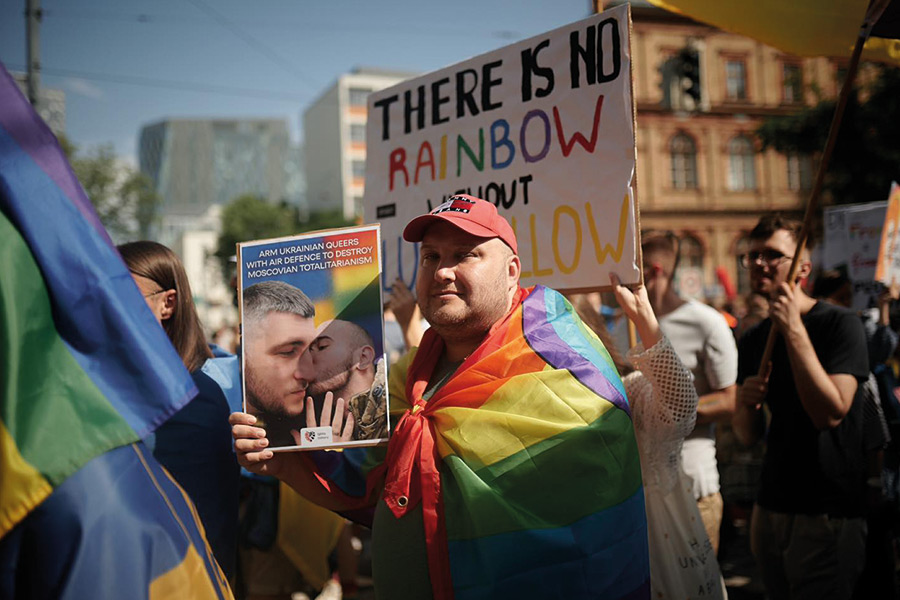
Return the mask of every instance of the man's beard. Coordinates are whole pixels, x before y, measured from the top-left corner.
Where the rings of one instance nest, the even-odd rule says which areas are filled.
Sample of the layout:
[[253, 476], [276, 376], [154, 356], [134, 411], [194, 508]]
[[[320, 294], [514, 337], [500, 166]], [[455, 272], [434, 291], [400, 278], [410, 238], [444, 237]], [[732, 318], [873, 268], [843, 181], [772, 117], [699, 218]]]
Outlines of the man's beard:
[[[348, 356], [345, 366], [337, 366], [321, 374], [317, 373], [315, 380], [309, 383], [308, 394], [314, 397], [322, 397], [326, 392], [331, 391], [334, 395], [334, 399], [343, 397], [342, 394], [349, 382], [351, 372], [354, 366], [352, 356]], [[344, 398], [345, 401], [350, 399]]]
[[258, 413], [263, 414], [279, 419], [290, 419], [295, 418], [299, 415], [292, 415], [286, 409], [285, 405], [278, 396], [278, 395], [266, 381], [257, 377], [254, 371], [249, 366], [246, 370], [246, 377], [247, 401]]
[[475, 297], [471, 285], [465, 294], [464, 307], [458, 307], [454, 313], [437, 303], [430, 302], [421, 308], [423, 316], [432, 328], [445, 340], [469, 339], [475, 336], [484, 336], [496, 322], [506, 314], [506, 307], [508, 303], [507, 286], [505, 271], [498, 271], [495, 286], [489, 286], [490, 293], [486, 296]]

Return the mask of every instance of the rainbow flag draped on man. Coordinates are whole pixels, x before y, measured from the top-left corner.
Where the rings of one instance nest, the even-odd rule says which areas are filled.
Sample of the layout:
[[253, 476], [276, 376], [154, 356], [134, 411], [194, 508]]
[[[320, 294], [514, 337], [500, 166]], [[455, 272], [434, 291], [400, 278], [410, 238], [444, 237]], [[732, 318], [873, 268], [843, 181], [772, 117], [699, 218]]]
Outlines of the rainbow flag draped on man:
[[0, 420], [0, 597], [34, 599], [231, 598], [231, 592], [209, 548], [192, 503], [140, 441], [197, 394], [191, 378], [147, 306], [66, 161], [54, 136], [32, 109], [0, 63]]
[[529, 597], [629, 599], [649, 598], [649, 567], [647, 533], [639, 457], [624, 388], [607, 351], [560, 294], [542, 286], [519, 290], [509, 314], [494, 326], [482, 344], [427, 403], [421, 399], [427, 379], [443, 348], [439, 337], [429, 330], [417, 352], [402, 360], [390, 370], [392, 423], [397, 421], [386, 456], [383, 449], [311, 453], [310, 460], [328, 491], [351, 510], [371, 506], [383, 489], [383, 499], [397, 518], [421, 505], [429, 570], [434, 598], [476, 599]]

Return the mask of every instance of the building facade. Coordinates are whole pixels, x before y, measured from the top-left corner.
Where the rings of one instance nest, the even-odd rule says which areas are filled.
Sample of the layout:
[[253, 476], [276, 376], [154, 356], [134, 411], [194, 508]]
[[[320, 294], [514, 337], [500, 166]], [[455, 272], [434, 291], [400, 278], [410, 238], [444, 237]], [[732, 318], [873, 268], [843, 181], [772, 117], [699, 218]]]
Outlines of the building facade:
[[213, 204], [207, 211], [197, 229], [182, 232], [171, 248], [181, 259], [191, 286], [192, 297], [202, 324], [209, 340], [220, 330], [232, 328], [238, 321], [238, 311], [234, 302], [235, 294], [234, 290], [227, 280], [219, 259], [215, 254], [218, 247], [218, 228], [222, 206]]
[[254, 194], [274, 203], [283, 201], [299, 203], [298, 167], [291, 162], [298, 159], [297, 149], [291, 149], [287, 121], [282, 119], [170, 119], [143, 127], [140, 134], [138, 154], [140, 170], [151, 178], [161, 199], [154, 238], [167, 245], [175, 244], [182, 232], [203, 229], [199, 225], [211, 206], [223, 206], [241, 195]]
[[370, 93], [392, 86], [417, 74], [365, 68], [357, 68], [350, 73], [340, 76], [334, 85], [324, 92], [303, 114], [307, 205], [310, 212], [341, 211], [346, 219], [362, 216], [362, 204], [364, 189], [366, 149], [367, 98]]
[[[747, 234], [764, 211], [780, 210], [801, 217], [815, 175], [812, 156], [784, 155], [771, 150], [762, 152], [755, 131], [767, 117], [794, 113], [804, 106], [816, 103], [817, 95], [836, 96], [842, 72], [834, 61], [822, 58], [797, 58], [748, 38], [733, 34], [648, 5], [633, 4], [633, 39], [634, 89], [637, 108], [637, 185], [642, 227], [675, 231], [681, 241], [681, 266], [678, 283], [684, 295], [721, 302], [726, 282], [741, 294], [749, 291], [748, 275], [739, 265], [739, 256], [747, 250]], [[685, 58], [693, 62], [685, 72]]]

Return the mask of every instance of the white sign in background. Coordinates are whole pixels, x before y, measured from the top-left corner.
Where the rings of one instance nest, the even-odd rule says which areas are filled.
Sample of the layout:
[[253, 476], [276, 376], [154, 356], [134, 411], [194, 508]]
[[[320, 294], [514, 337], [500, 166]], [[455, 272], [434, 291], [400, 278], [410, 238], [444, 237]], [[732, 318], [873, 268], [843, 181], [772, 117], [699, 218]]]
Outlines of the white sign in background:
[[825, 225], [823, 251], [823, 269], [846, 268], [847, 274], [853, 283], [854, 291], [853, 308], [859, 310], [874, 306], [879, 292], [883, 286], [875, 282], [875, 274], [882, 232], [887, 206], [887, 201], [862, 204], [826, 207], [824, 211]]
[[632, 187], [635, 170], [635, 144], [628, 6], [624, 5], [536, 37], [371, 94], [368, 107], [365, 221], [381, 223], [383, 235], [384, 281], [387, 290], [398, 275], [412, 288], [418, 266], [418, 247], [402, 240], [402, 228], [414, 217], [431, 211], [455, 193], [466, 193], [492, 201], [517, 233], [523, 286], [541, 283], [562, 290], [586, 289], [609, 285], [609, 272], [615, 272], [626, 284], [640, 281], [636, 227], [637, 206]]

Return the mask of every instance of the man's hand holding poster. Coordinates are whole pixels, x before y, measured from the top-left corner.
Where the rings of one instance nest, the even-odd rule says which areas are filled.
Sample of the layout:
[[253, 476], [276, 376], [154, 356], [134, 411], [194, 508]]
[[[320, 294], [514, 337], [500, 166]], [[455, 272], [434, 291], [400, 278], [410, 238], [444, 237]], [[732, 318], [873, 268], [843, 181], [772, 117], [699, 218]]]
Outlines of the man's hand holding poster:
[[272, 450], [371, 445], [385, 441], [388, 435], [388, 406], [383, 338], [380, 284], [379, 229], [377, 225], [311, 233], [294, 237], [241, 243], [239, 249], [243, 379], [245, 412], [255, 415], [266, 432]]

